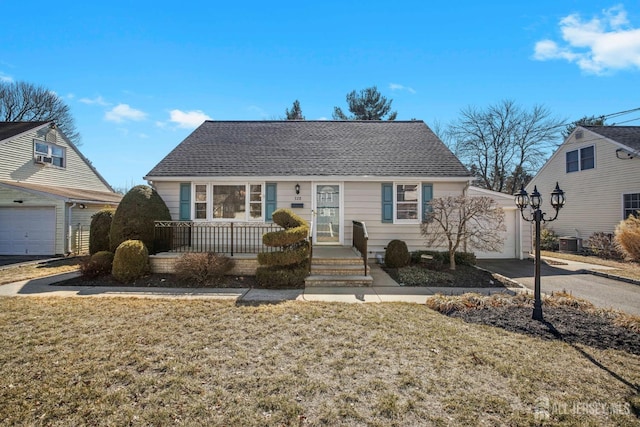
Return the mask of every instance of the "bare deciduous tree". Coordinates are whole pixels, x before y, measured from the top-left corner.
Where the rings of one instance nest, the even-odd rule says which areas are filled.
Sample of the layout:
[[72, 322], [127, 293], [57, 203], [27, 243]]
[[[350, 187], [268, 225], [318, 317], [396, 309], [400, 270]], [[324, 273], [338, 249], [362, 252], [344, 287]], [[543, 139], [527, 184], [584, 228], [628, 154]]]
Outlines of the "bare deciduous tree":
[[484, 110], [468, 107], [461, 111], [461, 117], [447, 128], [447, 136], [451, 141], [452, 149], [479, 180], [479, 185], [490, 190], [514, 194], [521, 185], [526, 184], [525, 180], [533, 174], [546, 160], [548, 147], [562, 143], [560, 134], [562, 120], [553, 117], [547, 108], [537, 105], [528, 111], [509, 100], [505, 100]]
[[44, 87], [21, 81], [19, 82], [0, 82], [0, 121], [14, 122], [23, 121], [54, 121], [69, 139], [78, 146], [80, 142], [80, 136], [77, 130], [68, 105], [59, 97], [55, 93]]
[[469, 248], [485, 251], [500, 251], [504, 242], [504, 232], [506, 228], [504, 222], [504, 212], [491, 197], [470, 197], [461, 195], [432, 199], [430, 203], [432, 211], [425, 215], [425, 220], [421, 225], [421, 233], [425, 238], [427, 247], [448, 247], [451, 270], [455, 270], [455, 253], [465, 241]]

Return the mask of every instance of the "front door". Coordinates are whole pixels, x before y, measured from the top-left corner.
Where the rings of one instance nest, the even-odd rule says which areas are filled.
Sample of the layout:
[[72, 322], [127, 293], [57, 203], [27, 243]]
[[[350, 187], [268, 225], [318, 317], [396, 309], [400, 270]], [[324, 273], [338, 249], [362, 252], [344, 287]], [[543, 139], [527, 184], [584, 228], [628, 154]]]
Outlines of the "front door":
[[315, 224], [315, 244], [341, 244], [342, 228], [342, 223], [341, 188], [340, 184], [316, 184], [316, 198], [315, 209], [316, 213]]

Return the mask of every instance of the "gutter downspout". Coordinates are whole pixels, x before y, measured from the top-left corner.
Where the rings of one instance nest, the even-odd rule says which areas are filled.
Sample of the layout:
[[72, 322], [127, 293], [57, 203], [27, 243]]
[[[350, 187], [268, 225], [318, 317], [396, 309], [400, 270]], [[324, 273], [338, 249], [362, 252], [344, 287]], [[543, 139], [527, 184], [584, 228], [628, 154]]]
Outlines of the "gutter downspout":
[[72, 210], [75, 206], [76, 208], [76, 203], [74, 201], [69, 207], [67, 222], [67, 249], [66, 254], [69, 255], [71, 254], [72, 238]]

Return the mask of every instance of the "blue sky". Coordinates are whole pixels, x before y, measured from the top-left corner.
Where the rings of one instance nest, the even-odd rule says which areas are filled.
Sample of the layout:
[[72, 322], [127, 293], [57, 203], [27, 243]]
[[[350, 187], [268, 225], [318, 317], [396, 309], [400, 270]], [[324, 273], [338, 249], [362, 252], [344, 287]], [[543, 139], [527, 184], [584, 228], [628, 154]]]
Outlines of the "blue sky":
[[[297, 98], [307, 119], [330, 119], [335, 105], [346, 111], [346, 93], [376, 85], [382, 94], [392, 99], [399, 120], [420, 119], [431, 125], [454, 121], [465, 106], [483, 108], [509, 98], [526, 108], [541, 103], [561, 119], [573, 120], [586, 115], [608, 114], [640, 107], [640, 5], [637, 0], [624, 2], [580, 1], [497, 2], [350, 2], [346, 1], [304, 2], [187, 2], [139, 1], [81, 2], [60, 0], [54, 3], [36, 0], [26, 3], [2, 1], [0, 18], [0, 80], [25, 81], [44, 86], [57, 93], [70, 106], [83, 140], [81, 149], [113, 187], [127, 187], [144, 182], [141, 178], [203, 120], [251, 120], [280, 119]], [[615, 119], [630, 125], [640, 125], [640, 111]]]

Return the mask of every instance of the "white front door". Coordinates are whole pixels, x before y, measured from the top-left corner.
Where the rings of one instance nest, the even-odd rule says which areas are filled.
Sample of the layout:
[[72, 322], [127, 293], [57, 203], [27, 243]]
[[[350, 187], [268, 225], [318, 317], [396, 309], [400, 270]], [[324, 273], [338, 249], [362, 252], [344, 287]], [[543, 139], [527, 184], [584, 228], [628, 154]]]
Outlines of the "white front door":
[[337, 245], [341, 245], [343, 240], [343, 216], [341, 183], [317, 183], [315, 186], [315, 203], [314, 209], [316, 213], [314, 224], [314, 228], [315, 244]]

